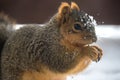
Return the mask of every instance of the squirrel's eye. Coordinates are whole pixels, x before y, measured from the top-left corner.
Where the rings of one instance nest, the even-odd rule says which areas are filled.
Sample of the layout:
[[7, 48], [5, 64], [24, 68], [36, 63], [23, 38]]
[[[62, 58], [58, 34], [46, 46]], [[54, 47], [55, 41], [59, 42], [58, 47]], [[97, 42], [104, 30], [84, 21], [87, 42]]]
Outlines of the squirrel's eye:
[[82, 29], [80, 24], [74, 24], [74, 29], [77, 30], [82, 30]]

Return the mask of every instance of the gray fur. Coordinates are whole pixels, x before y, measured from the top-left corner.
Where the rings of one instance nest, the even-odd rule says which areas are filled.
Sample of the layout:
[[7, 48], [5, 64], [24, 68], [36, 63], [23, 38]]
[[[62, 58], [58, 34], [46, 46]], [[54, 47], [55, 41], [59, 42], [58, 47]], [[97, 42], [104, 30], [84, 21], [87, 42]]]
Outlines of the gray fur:
[[[74, 67], [79, 62], [76, 60], [82, 56], [77, 52], [76, 51], [70, 52], [63, 46], [60, 45], [60, 40], [62, 37], [62, 35], [60, 33], [60, 24], [56, 21], [56, 17], [54, 16], [50, 21], [43, 26], [42, 27], [37, 25], [28, 26], [24, 26], [24, 27], [14, 32], [5, 43], [4, 48], [2, 54], [2, 59], [1, 63], [2, 71], [2, 80], [20, 80], [21, 74], [19, 74], [27, 70], [34, 70], [39, 72], [43, 72], [42, 71], [41, 67], [47, 66], [51, 71], [55, 72], [62, 73], [66, 72]], [[69, 54], [66, 54], [67, 53]]]

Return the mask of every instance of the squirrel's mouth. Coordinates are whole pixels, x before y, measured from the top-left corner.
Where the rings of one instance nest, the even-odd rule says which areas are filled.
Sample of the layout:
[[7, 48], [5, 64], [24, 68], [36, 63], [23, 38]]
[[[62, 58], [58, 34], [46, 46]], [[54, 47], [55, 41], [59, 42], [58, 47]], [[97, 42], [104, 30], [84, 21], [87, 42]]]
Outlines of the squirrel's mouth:
[[83, 43], [86, 44], [91, 44], [97, 41], [97, 39], [96, 35], [85, 35], [87, 36], [83, 36], [82, 40], [83, 38]]
[[86, 35], [88, 36], [85, 36], [84, 35], [83, 40], [88, 41], [86, 40], [91, 40], [92, 42], [96, 42], [97, 41], [97, 37], [96, 36]]
[[77, 42], [73, 43], [76, 44], [74, 45], [78, 47], [91, 44], [97, 41], [97, 37], [96, 36], [92, 36], [88, 35], [86, 36], [84, 36], [82, 40], [79, 41], [81, 42]]

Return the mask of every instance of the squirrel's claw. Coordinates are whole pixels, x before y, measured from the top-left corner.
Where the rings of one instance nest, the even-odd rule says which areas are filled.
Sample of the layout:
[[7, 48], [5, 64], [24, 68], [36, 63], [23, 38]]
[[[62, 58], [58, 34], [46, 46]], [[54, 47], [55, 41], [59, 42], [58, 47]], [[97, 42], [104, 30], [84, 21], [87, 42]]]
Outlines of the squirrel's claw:
[[100, 54], [98, 54], [98, 57], [97, 62], [99, 62], [101, 58]]

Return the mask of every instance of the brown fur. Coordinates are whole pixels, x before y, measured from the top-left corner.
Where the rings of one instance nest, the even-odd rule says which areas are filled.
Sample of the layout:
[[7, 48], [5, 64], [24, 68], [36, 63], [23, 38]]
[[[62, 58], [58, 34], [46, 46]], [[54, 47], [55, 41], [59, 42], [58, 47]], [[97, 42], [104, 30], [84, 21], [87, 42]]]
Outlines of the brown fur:
[[[99, 61], [102, 55], [102, 51], [99, 47], [95, 46], [89, 46], [89, 45], [97, 40], [95, 32], [94, 26], [87, 16], [86, 17], [84, 13], [82, 15], [77, 4], [73, 2], [72, 2], [70, 6], [67, 2], [63, 2], [60, 6], [56, 15], [53, 16], [48, 23], [44, 24], [43, 26], [33, 25], [28, 25], [12, 33], [6, 41], [2, 50], [1, 57], [1, 70], [2, 70], [1, 74], [2, 80], [66, 80], [66, 76], [77, 73], [82, 71], [90, 64], [91, 60], [94, 61]], [[80, 21], [81, 17], [89, 22], [89, 24], [85, 21], [84, 22]], [[76, 29], [75, 27], [76, 23], [78, 25]], [[88, 26], [84, 26], [84, 23], [88, 25]], [[86, 18], [83, 18], [84, 15], [85, 17]]]
[[80, 11], [80, 9], [78, 5], [74, 2], [71, 2], [71, 9], [75, 9], [79, 11]]
[[52, 72], [47, 69], [48, 70], [44, 70], [44, 73], [40, 73], [35, 71], [26, 72], [28, 71], [24, 72], [24, 73], [22, 77], [23, 79], [21, 80], [66, 80], [66, 74], [61, 74]]

